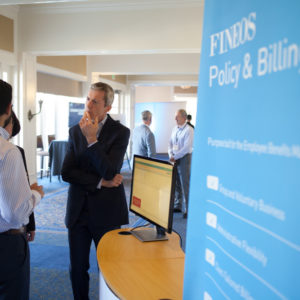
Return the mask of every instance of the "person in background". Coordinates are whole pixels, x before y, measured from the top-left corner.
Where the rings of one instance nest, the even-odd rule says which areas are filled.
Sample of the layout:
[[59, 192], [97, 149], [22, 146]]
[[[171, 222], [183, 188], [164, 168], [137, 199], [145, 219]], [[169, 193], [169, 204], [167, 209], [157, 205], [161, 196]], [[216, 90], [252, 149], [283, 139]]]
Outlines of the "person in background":
[[191, 124], [192, 117], [189, 113], [187, 116], [187, 124], [193, 128], [195, 127], [193, 126], [195, 125]]
[[68, 195], [66, 215], [66, 225], [68, 229], [68, 234], [70, 253], [70, 275], [74, 299], [88, 299], [89, 287], [89, 277], [88, 273], [90, 248], [93, 239], [96, 248], [103, 234], [111, 230], [117, 229], [124, 224], [128, 224], [128, 209], [121, 175], [119, 174], [122, 166], [129, 139], [130, 131], [119, 122], [115, 121], [108, 115], [114, 99], [114, 91], [110, 86], [104, 83], [99, 82], [91, 85], [86, 101], [86, 110], [80, 122], [69, 130], [68, 150], [65, 157], [62, 169], [62, 176], [63, 180], [70, 183]]
[[[21, 128], [20, 123], [14, 111], [12, 111], [11, 116], [11, 118], [6, 121], [4, 127], [10, 135], [9, 139], [14, 137], [20, 132]], [[29, 217], [29, 222], [26, 226], [27, 240], [30, 242], [34, 241], [35, 235], [35, 228], [36, 230], [35, 223], [34, 212], [32, 212]], [[23, 148], [19, 146], [17, 146], [21, 153], [28, 181], [29, 185], [31, 183], [30, 182], [28, 174], [27, 165], [25, 156], [25, 152]]]
[[[152, 121], [152, 112], [146, 110], [141, 113], [142, 120], [142, 124], [134, 128], [133, 132], [132, 141], [132, 151], [131, 168], [133, 168], [133, 158], [135, 154], [142, 156], [149, 157], [153, 158], [156, 154], [156, 149], [155, 138], [150, 128]], [[141, 226], [147, 224], [146, 220], [140, 217], [131, 227], [136, 227]]]
[[29, 294], [30, 269], [29, 260], [29, 250], [28, 243], [24, 226], [28, 223], [30, 214], [32, 213], [33, 209], [40, 201], [44, 194], [42, 186], [35, 184], [29, 186], [21, 154], [17, 147], [9, 142], [10, 133], [5, 130], [4, 126], [7, 119], [11, 119], [12, 103], [12, 89], [11, 85], [0, 79], [0, 299], [29, 300]]
[[156, 154], [155, 138], [149, 126], [151, 125], [152, 119], [152, 113], [147, 110], [142, 112], [142, 124], [134, 128], [133, 132], [132, 141], [132, 155], [131, 166], [133, 162], [133, 155], [136, 154], [142, 156], [148, 157], [152, 157], [153, 158]]
[[187, 112], [183, 109], [181, 109], [176, 112], [175, 119], [178, 125], [173, 128], [170, 140], [169, 141], [168, 152], [170, 161], [175, 163], [176, 168], [177, 172], [175, 188], [174, 212], [183, 212], [183, 218], [187, 218], [188, 208], [189, 187], [190, 181], [190, 176], [191, 160], [193, 145], [194, 130], [186, 123], [187, 117]]

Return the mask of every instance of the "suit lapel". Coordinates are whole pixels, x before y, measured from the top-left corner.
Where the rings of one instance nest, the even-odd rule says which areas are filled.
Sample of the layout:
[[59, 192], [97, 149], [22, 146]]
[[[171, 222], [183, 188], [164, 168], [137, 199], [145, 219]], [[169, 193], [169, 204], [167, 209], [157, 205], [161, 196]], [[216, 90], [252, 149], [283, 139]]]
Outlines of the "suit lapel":
[[87, 141], [85, 137], [81, 131], [79, 124], [77, 125], [78, 127], [77, 129], [79, 133], [77, 136], [81, 140], [76, 143], [78, 148], [79, 150], [80, 148], [80, 152], [86, 151], [84, 150], [86, 149], [88, 145]]
[[109, 130], [113, 122], [112, 118], [108, 115], [107, 114], [107, 119], [104, 125], [103, 126], [103, 127], [98, 138], [98, 141], [103, 143], [104, 142], [106, 141], [107, 137], [108, 133], [109, 135], [110, 130]]

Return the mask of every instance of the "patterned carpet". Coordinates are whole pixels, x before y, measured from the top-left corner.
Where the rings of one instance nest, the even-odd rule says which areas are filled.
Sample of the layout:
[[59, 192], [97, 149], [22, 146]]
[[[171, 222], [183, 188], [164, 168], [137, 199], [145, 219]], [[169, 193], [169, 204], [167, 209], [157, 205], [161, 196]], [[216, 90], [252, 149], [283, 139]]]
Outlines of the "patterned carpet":
[[[30, 243], [31, 259], [31, 283], [30, 300], [36, 300], [40, 299], [49, 300], [57, 300], [61, 299], [66, 300], [73, 299], [71, 285], [69, 278], [69, 253], [67, 237], [67, 231], [64, 224], [65, 210], [67, 196], [68, 184], [59, 181], [57, 177], [53, 177], [51, 184], [48, 178], [39, 179], [39, 184], [44, 185], [45, 196], [35, 211], [36, 227], [37, 227], [35, 241]], [[98, 292], [98, 272], [96, 254], [96, 248], [92, 246], [90, 258], [90, 300], [99, 299]], [[181, 214], [174, 214], [173, 227], [182, 237], [182, 246], [185, 250], [186, 219], [182, 219]], [[131, 173], [125, 165], [122, 172], [127, 201], [130, 197]], [[136, 222], [138, 217], [129, 212], [130, 222], [129, 227]]]
[[[71, 284], [69, 278], [69, 253], [67, 235], [67, 230], [64, 223], [65, 211], [67, 196], [68, 184], [59, 181], [57, 177], [53, 177], [51, 184], [48, 178], [39, 179], [39, 184], [44, 185], [45, 196], [35, 210], [36, 228], [36, 234], [35, 241], [30, 243], [31, 259], [31, 275], [30, 300], [46, 299], [55, 300], [62, 299], [66, 300], [73, 299]], [[96, 250], [93, 244], [90, 256], [90, 300], [99, 299], [98, 292], [98, 271], [96, 255]], [[131, 178], [131, 172], [123, 172], [125, 189], [127, 195], [129, 193]], [[133, 224], [137, 218], [132, 214], [130, 214], [130, 223]]]
[[[54, 177], [51, 184], [48, 179], [39, 180], [39, 184], [43, 184], [45, 192], [45, 196], [35, 211], [36, 227], [37, 227], [35, 241], [30, 243], [31, 259], [31, 281], [30, 300], [44, 299], [51, 300], [63, 299], [68, 300], [73, 298], [69, 276], [69, 253], [67, 237], [67, 231], [64, 224], [65, 209], [68, 185], [66, 183], [60, 182]], [[90, 274], [91, 278], [90, 285], [90, 299], [98, 299], [98, 275], [95, 248], [91, 253], [91, 263]]]

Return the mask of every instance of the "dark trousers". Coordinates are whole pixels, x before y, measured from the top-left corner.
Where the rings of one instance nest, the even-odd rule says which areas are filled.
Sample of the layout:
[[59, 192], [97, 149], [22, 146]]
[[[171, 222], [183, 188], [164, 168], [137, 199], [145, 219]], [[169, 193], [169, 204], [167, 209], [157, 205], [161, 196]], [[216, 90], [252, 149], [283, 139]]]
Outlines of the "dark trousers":
[[187, 213], [188, 207], [189, 188], [190, 184], [191, 159], [192, 154], [186, 154], [185, 156], [180, 159], [176, 160], [177, 173], [175, 187], [175, 191], [174, 208], [176, 208], [180, 209], [183, 213]]
[[90, 266], [89, 262], [90, 250], [92, 239], [96, 247], [96, 248], [102, 236], [107, 232], [116, 229], [120, 228], [120, 226], [97, 227], [90, 223], [87, 212], [83, 212], [77, 222], [73, 227], [68, 229], [68, 234], [70, 253], [70, 277], [73, 291], [74, 299], [77, 300], [85, 300], [90, 298], [88, 297], [89, 291], [89, 276], [88, 271]]
[[28, 243], [24, 234], [18, 234], [12, 235], [4, 234], [0, 234], [0, 300], [28, 300], [29, 298], [30, 267], [30, 259]]

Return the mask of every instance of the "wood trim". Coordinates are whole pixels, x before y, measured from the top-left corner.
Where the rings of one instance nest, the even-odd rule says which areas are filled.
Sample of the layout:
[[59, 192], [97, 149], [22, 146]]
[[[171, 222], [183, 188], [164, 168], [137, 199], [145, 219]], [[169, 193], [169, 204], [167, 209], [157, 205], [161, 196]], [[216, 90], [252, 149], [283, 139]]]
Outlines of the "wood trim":
[[87, 72], [87, 57], [85, 56], [37, 56], [37, 63], [60, 69], [74, 73], [81, 75], [86, 76]]
[[0, 15], [0, 49], [11, 52], [14, 52], [14, 20], [2, 15]]

